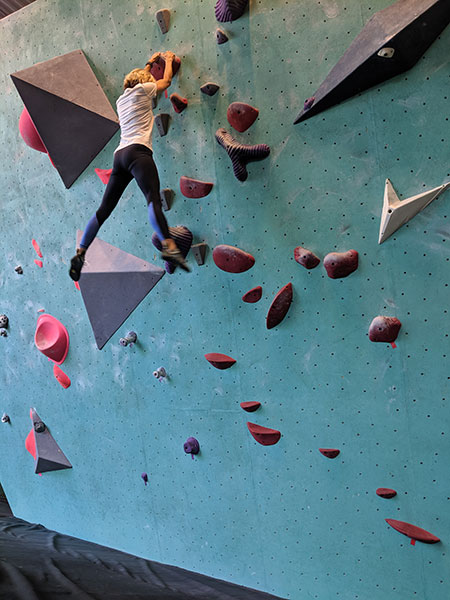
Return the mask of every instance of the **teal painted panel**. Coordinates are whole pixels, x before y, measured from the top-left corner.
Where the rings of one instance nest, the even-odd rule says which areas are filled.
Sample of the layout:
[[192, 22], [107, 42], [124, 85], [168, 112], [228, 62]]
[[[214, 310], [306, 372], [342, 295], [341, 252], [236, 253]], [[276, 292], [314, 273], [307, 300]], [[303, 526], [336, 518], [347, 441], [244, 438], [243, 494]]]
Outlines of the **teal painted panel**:
[[[412, 70], [298, 125], [291, 125], [306, 97], [311, 96], [370, 16], [390, 4], [390, 0], [315, 0], [302, 6], [296, 0], [251, 1], [250, 12], [234, 23], [219, 25], [229, 33], [229, 43], [216, 46], [213, 0], [177, 1], [168, 34], [163, 37], [153, 15], [165, 2], [40, 0], [0, 22], [1, 224], [0, 311], [10, 316], [9, 338], [1, 338], [1, 409], [11, 416], [11, 424], [0, 427], [0, 479], [15, 514], [66, 533], [294, 599], [445, 598], [450, 568], [445, 546], [450, 533], [448, 467], [448, 336], [450, 327], [447, 267], [449, 260], [448, 191], [380, 247], [377, 243], [385, 177], [389, 177], [402, 199], [449, 180], [448, 29]], [[158, 49], [173, 49], [183, 61], [170, 90], [190, 99], [188, 109], [175, 115], [168, 100], [161, 96], [157, 110], [173, 115], [167, 137], [154, 136], [154, 149], [162, 186], [175, 189], [174, 205], [167, 215], [170, 225], [185, 224], [211, 247], [204, 267], [189, 259], [194, 272], [164, 277], [101, 352], [97, 350], [81, 297], [66, 274], [77, 233], [98, 206], [104, 188], [92, 169], [110, 167], [117, 135], [68, 191], [45, 156], [24, 146], [16, 128], [22, 107], [8, 74], [81, 47], [111, 102], [120, 94], [123, 75]], [[233, 176], [229, 159], [213, 138], [217, 127], [228, 127], [225, 110], [232, 101], [245, 101], [260, 109], [259, 117], [247, 132], [234, 136], [245, 143], [269, 143], [272, 153], [266, 161], [250, 164], [248, 181], [240, 184]], [[152, 246], [144, 199], [133, 182], [99, 235], [102, 239], [155, 264], [160, 262]], [[71, 347], [63, 367], [73, 384], [64, 391], [53, 378], [49, 362], [34, 348], [33, 335], [40, 308], [60, 319], [69, 329]], [[23, 443], [30, 428], [29, 407], [34, 405], [74, 468], [37, 477]], [[357, 249], [361, 267], [346, 280], [329, 280], [322, 266], [308, 272], [294, 262], [293, 248], [307, 246], [322, 259], [328, 252]], [[255, 267], [236, 276], [216, 269], [210, 251], [217, 243], [233, 244], [255, 255]], [[398, 317], [403, 323], [396, 349], [367, 341], [368, 324], [378, 313]], [[265, 329], [265, 315], [276, 292], [291, 280], [295, 297], [285, 322], [271, 331]], [[442, 544], [412, 546], [384, 522], [387, 517], [414, 523], [441, 537]], [[215, 182], [210, 196], [197, 200], [183, 198], [177, 185], [181, 174]], [[281, 430], [281, 441], [271, 448], [258, 445], [247, 431], [246, 420]], [[238, 361], [229, 371], [217, 371], [203, 359], [206, 352], [226, 352]], [[241, 295], [255, 285], [263, 286], [263, 298], [255, 306], [242, 303]], [[202, 451], [194, 461], [182, 451], [188, 436], [197, 437]], [[241, 400], [260, 400], [263, 408], [250, 416], [238, 407]], [[122, 348], [117, 340], [131, 329], [140, 337], [134, 348]], [[399, 494], [391, 501], [376, 497], [375, 489], [393, 486]], [[44, 268], [35, 267], [32, 237], [42, 245]], [[339, 447], [340, 456], [331, 462], [318, 452], [319, 447]], [[209, 99], [198, 88], [208, 80], [222, 87]], [[162, 364], [170, 375], [167, 383], [155, 381], [151, 372]], [[139, 478], [142, 470], [150, 474], [147, 488]], [[17, 264], [24, 266], [22, 277], [13, 272]]]

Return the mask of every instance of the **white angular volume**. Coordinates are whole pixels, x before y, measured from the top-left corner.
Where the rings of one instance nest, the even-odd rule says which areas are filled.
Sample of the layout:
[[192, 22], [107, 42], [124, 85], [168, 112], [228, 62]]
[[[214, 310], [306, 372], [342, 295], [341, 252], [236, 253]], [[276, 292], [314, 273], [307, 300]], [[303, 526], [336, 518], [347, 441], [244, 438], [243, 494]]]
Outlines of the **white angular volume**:
[[417, 195], [401, 201], [398, 197], [389, 179], [386, 179], [382, 214], [381, 219], [378, 243], [381, 244], [397, 230], [420, 212], [449, 187], [450, 187], [450, 182]]

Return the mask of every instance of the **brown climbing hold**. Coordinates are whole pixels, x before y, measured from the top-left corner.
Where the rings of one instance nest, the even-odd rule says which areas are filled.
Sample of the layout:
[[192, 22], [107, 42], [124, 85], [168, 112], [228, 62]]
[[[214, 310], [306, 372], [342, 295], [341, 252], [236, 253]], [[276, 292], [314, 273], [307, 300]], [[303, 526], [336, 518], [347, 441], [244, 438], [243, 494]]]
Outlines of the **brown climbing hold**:
[[288, 283], [276, 295], [267, 313], [266, 322], [267, 329], [270, 329], [282, 322], [288, 311], [292, 301], [293, 295], [292, 284]]
[[170, 96], [170, 100], [175, 111], [175, 112], [180, 113], [184, 111], [188, 104], [188, 100], [187, 99], [182, 97], [178, 94], [173, 92]]
[[336, 449], [324, 448], [319, 448], [320, 453], [328, 458], [333, 459], [337, 457], [340, 453], [340, 450]]
[[411, 538], [412, 542], [419, 541], [430, 544], [440, 542], [439, 538], [431, 533], [423, 529], [411, 524], [405, 522], [392, 519], [385, 519], [388, 524], [395, 529], [401, 533]]
[[184, 176], [180, 177], [180, 189], [182, 193], [185, 197], [192, 198], [201, 198], [207, 196], [210, 192], [214, 184], [210, 182], [206, 182], [199, 180], [194, 179]]
[[384, 498], [389, 499], [396, 496], [398, 494], [395, 490], [387, 488], [379, 488], [375, 491], [377, 495]]
[[280, 431], [265, 427], [249, 422], [247, 422], [247, 426], [251, 434], [256, 441], [261, 444], [265, 446], [272, 445], [276, 444], [279, 440], [281, 436]]
[[336, 252], [329, 253], [325, 256], [323, 264], [329, 277], [334, 279], [347, 277], [358, 268], [358, 252], [355, 250], [349, 250], [349, 251], [340, 253]]
[[248, 412], [253, 412], [257, 410], [261, 405], [261, 403], [256, 401], [249, 401], [245, 402], [241, 402], [240, 404], [241, 408]]
[[216, 368], [222, 370], [228, 369], [236, 363], [236, 360], [224, 354], [218, 353], [209, 353], [204, 355], [208, 362]]
[[309, 270], [314, 268], [320, 263], [320, 259], [312, 252], [304, 247], [299, 246], [294, 249], [294, 255], [295, 261]]
[[238, 102], [234, 102], [229, 105], [227, 112], [227, 119], [231, 126], [236, 130], [240, 132], [246, 131], [254, 122], [258, 116], [259, 110], [245, 103]]
[[402, 324], [397, 318], [394, 317], [378, 316], [373, 319], [369, 328], [369, 339], [373, 342], [383, 342], [392, 343], [396, 340]]
[[170, 10], [168, 9], [161, 9], [156, 12], [156, 17], [157, 21], [162, 33], [165, 34], [169, 31], [170, 21]]
[[250, 290], [245, 293], [242, 297], [242, 301], [249, 303], [255, 303], [259, 301], [261, 299], [262, 295], [262, 287], [260, 286], [256, 286]]
[[250, 269], [255, 264], [255, 258], [250, 254], [236, 247], [225, 245], [217, 245], [213, 251], [213, 260], [217, 267], [227, 272], [234, 273], [241, 273]]

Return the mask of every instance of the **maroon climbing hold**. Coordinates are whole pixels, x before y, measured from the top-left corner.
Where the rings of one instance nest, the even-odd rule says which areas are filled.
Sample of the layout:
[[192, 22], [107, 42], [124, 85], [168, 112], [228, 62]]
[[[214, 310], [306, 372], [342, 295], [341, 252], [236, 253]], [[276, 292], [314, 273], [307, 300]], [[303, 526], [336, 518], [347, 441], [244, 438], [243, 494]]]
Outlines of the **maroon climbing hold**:
[[220, 29], [217, 29], [215, 34], [216, 38], [216, 42], [220, 45], [226, 43], [229, 39], [228, 37], [224, 31]]
[[288, 311], [292, 301], [293, 295], [292, 284], [288, 283], [277, 293], [267, 313], [266, 322], [267, 329], [270, 329], [282, 322]]
[[180, 113], [184, 111], [188, 104], [188, 100], [187, 99], [182, 97], [178, 94], [173, 92], [170, 96], [170, 100], [175, 111], [175, 112]]
[[253, 412], [257, 410], [261, 405], [261, 403], [256, 401], [249, 401], [245, 402], [241, 402], [240, 404], [241, 408], [248, 412]]
[[358, 268], [358, 252], [355, 250], [349, 250], [349, 251], [340, 253], [336, 252], [333, 252], [326, 255], [323, 263], [329, 277], [334, 279], [347, 277]]
[[239, 132], [244, 132], [254, 123], [259, 114], [259, 110], [245, 103], [239, 102], [234, 102], [229, 105], [227, 112], [227, 117], [228, 121], [233, 128]]
[[294, 257], [297, 263], [301, 264], [303, 266], [307, 269], [312, 269], [316, 267], [320, 263], [320, 259], [312, 252], [304, 247], [299, 246], [294, 249]]
[[397, 338], [402, 323], [395, 317], [378, 316], [373, 319], [369, 328], [369, 339], [373, 342], [382, 342], [393, 343]]
[[224, 22], [233, 21], [237, 19], [243, 15], [248, 4], [248, 0], [217, 0], [215, 7], [215, 13], [216, 19], [220, 22]]
[[395, 529], [401, 533], [409, 537], [414, 541], [419, 541], [430, 544], [440, 542], [439, 538], [431, 533], [423, 529], [411, 524], [405, 522], [392, 519], [385, 519], [388, 524]]
[[395, 490], [387, 488], [379, 488], [376, 490], [376, 494], [381, 497], [388, 499], [392, 498], [398, 494]]
[[211, 96], [215, 95], [220, 88], [220, 86], [212, 82], [208, 82], [204, 84], [203, 84], [200, 89], [202, 93], [207, 94], [205, 95]]
[[236, 360], [231, 357], [224, 354], [218, 353], [209, 353], [205, 355], [206, 360], [212, 365], [218, 369], [223, 370], [228, 369], [236, 363]]
[[185, 176], [180, 177], [180, 189], [182, 193], [185, 197], [192, 198], [201, 198], [207, 196], [210, 192], [214, 184], [210, 182], [205, 182], [200, 180], [196, 180]]
[[262, 294], [262, 286], [258, 286], [253, 288], [247, 292], [242, 296], [242, 300], [245, 302], [250, 303], [254, 303], [258, 302], [261, 298]]
[[247, 426], [251, 434], [257, 442], [265, 446], [273, 445], [277, 443], [280, 439], [281, 435], [280, 431], [265, 427], [249, 422], [247, 422]]
[[[163, 78], [165, 67], [165, 60], [163, 56], [160, 56], [157, 60], [152, 63], [150, 71], [153, 76], [156, 80]], [[176, 55], [172, 64], [173, 76], [177, 73], [181, 63], [181, 59]]]
[[227, 272], [234, 273], [241, 273], [250, 269], [255, 264], [255, 258], [250, 254], [236, 247], [221, 244], [215, 247], [213, 251], [213, 260], [217, 267]]
[[270, 153], [270, 148], [267, 144], [247, 145], [238, 142], [223, 128], [219, 128], [216, 132], [215, 136], [217, 141], [225, 150], [229, 156], [232, 162], [233, 170], [234, 174], [239, 181], [245, 181], [248, 176], [246, 165], [250, 162], [262, 160], [268, 157]]
[[320, 453], [328, 458], [333, 459], [337, 457], [340, 453], [340, 450], [336, 449], [324, 448], [319, 448]]

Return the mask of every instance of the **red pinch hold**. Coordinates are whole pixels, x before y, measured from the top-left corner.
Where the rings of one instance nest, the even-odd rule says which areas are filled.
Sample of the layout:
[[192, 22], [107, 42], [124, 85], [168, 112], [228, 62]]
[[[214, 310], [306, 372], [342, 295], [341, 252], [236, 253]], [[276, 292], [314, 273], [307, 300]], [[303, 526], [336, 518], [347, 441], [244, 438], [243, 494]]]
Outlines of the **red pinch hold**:
[[319, 448], [319, 450], [321, 453], [322, 454], [328, 458], [333, 459], [337, 457], [340, 453], [340, 451], [339, 449]]
[[98, 176], [102, 182], [105, 186], [109, 182], [112, 171], [112, 169], [103, 169], [95, 168], [95, 172]]
[[247, 426], [251, 434], [256, 441], [261, 444], [265, 446], [273, 445], [277, 443], [280, 439], [281, 435], [280, 431], [261, 426], [247, 421]]
[[261, 299], [262, 295], [262, 286], [258, 286], [253, 288], [247, 292], [242, 296], [242, 300], [247, 303], [255, 303], [259, 301]]
[[35, 239], [32, 239], [32, 244], [36, 252], [40, 258], [43, 258], [43, 256], [39, 245]]
[[385, 519], [386, 522], [392, 527], [404, 535], [418, 541], [425, 543], [433, 544], [441, 541], [438, 537], [427, 531], [414, 525], [404, 522], [392, 519]]
[[267, 313], [266, 322], [267, 329], [270, 329], [282, 322], [290, 307], [293, 296], [292, 284], [288, 283], [276, 295]]
[[180, 189], [182, 193], [185, 197], [192, 198], [200, 198], [204, 197], [208, 195], [212, 189], [214, 184], [211, 182], [206, 182], [199, 180], [193, 179], [183, 175], [180, 179]]
[[71, 385], [71, 381], [69, 377], [55, 364], [54, 364], [53, 368], [53, 372], [56, 379], [60, 384], [63, 388], [67, 389]]
[[238, 102], [234, 102], [228, 106], [227, 117], [228, 121], [233, 128], [239, 132], [244, 132], [252, 125], [258, 116], [259, 110], [245, 103]]
[[241, 402], [240, 404], [241, 408], [247, 412], [253, 412], [257, 410], [261, 405], [261, 403], [256, 401], [250, 401], [246, 402]]
[[34, 260], [35, 264], [40, 268], [44, 267], [43, 266], [43, 262], [39, 260], [35, 259]]
[[209, 353], [205, 355], [206, 360], [216, 368], [222, 370], [228, 369], [236, 363], [236, 360], [224, 354], [218, 353]]

